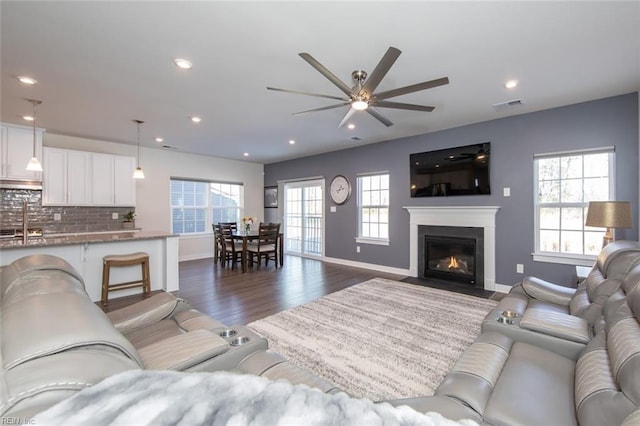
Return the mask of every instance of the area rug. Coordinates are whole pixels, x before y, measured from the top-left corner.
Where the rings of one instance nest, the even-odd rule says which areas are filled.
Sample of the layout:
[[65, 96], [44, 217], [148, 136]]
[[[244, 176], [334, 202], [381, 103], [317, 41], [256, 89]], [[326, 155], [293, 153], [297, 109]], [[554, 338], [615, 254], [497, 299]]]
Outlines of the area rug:
[[312, 302], [248, 324], [253, 329], [267, 338], [271, 349], [285, 356], [289, 361], [306, 368], [353, 396], [379, 400], [430, 395], [463, 352], [479, 334], [482, 319], [498, 303], [486, 299], [379, 278], [376, 278], [328, 295]]

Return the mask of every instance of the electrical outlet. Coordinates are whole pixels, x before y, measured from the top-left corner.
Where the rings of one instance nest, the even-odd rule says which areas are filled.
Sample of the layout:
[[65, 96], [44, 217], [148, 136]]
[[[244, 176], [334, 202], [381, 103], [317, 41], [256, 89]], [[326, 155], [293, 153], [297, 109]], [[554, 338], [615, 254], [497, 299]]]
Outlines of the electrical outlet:
[[510, 187], [504, 187], [503, 190], [503, 196], [506, 197], [510, 197]]
[[356, 252], [359, 253], [360, 253], [360, 246], [356, 246]]
[[524, 265], [522, 264], [517, 264], [516, 267], [516, 272], [519, 273], [524, 273]]
[[61, 214], [59, 213], [54, 213], [53, 219], [55, 220], [53, 221], [61, 221]]
[[114, 213], [112, 213], [112, 218], [113, 220], [117, 220], [119, 218], [119, 214], [116, 212]]

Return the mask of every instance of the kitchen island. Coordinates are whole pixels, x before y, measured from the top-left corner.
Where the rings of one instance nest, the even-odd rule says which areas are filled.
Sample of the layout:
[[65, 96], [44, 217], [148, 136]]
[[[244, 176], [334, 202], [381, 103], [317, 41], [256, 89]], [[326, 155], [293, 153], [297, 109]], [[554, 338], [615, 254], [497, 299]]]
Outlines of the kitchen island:
[[[38, 238], [32, 238], [25, 244], [19, 239], [0, 240], [0, 265], [6, 265], [19, 258], [33, 254], [49, 254], [63, 258], [79, 271], [84, 278], [86, 290], [92, 301], [100, 301], [103, 256], [125, 254], [143, 251], [149, 254], [150, 260], [151, 290], [175, 291], [179, 289], [178, 276], [178, 236], [161, 231], [140, 231], [127, 231], [65, 234], [51, 234]], [[111, 272], [111, 283], [130, 281], [140, 278], [140, 268], [136, 266], [120, 268], [113, 268]], [[112, 299], [142, 292], [140, 287], [110, 293], [108, 298]]]

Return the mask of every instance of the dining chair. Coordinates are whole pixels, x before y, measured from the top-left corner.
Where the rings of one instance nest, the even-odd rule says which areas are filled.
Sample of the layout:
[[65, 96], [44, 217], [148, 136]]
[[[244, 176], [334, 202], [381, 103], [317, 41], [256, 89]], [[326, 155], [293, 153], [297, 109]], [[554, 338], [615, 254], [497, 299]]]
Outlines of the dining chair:
[[268, 265], [269, 258], [273, 258], [276, 268], [278, 267], [277, 247], [278, 243], [280, 224], [269, 224], [261, 223], [259, 226], [259, 230], [257, 242], [251, 242], [247, 244], [248, 255], [252, 264], [255, 257], [259, 268], [261, 259], [263, 256], [265, 259], [265, 266]]
[[218, 224], [220, 230], [222, 254], [222, 264], [227, 266], [230, 261], [232, 269], [236, 269], [236, 263], [242, 262], [242, 250], [238, 248], [236, 243], [232, 236], [234, 229], [230, 224]]
[[218, 222], [218, 224], [222, 226], [229, 227], [234, 231], [238, 230], [237, 229], [237, 222]]
[[223, 264], [223, 255], [222, 257], [223, 250], [223, 246], [224, 242], [222, 236], [222, 232], [219, 224], [212, 224], [213, 231], [214, 237], [214, 263], [218, 263], [218, 261]]

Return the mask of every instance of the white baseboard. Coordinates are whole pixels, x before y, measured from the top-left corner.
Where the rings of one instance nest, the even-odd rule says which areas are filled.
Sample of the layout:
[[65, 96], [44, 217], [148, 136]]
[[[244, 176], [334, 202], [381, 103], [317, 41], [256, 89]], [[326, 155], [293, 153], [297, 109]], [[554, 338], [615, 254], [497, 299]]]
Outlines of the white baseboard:
[[505, 285], [496, 283], [495, 286], [495, 291], [501, 293], [508, 293], [511, 291], [512, 287], [512, 286]]
[[179, 262], [184, 261], [195, 260], [207, 258], [211, 258], [213, 257], [211, 253], [197, 253], [199, 254], [183, 255], [179, 256]]
[[406, 269], [391, 267], [386, 266], [355, 261], [336, 258], [327, 257], [323, 257], [322, 260], [331, 263], [360, 268], [378, 271], [388, 273], [406, 276], [411, 276], [410, 270]]

